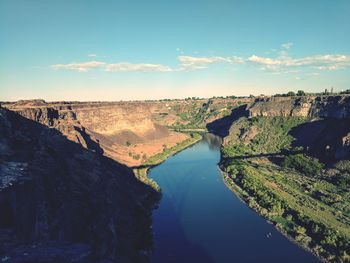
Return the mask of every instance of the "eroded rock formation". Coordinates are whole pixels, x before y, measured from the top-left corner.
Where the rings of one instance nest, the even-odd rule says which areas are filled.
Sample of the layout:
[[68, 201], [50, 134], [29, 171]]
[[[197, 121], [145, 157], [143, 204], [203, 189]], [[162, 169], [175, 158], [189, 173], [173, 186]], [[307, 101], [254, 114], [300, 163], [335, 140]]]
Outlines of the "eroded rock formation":
[[188, 138], [185, 134], [178, 133], [171, 131], [164, 126], [154, 120], [154, 115], [159, 111], [168, 109], [165, 105], [158, 103], [135, 102], [99, 103], [79, 103], [75, 102], [67, 103], [60, 102], [52, 103], [46, 103], [43, 101], [23, 101], [10, 104], [4, 104], [7, 108], [18, 113], [24, 117], [43, 124], [58, 130], [69, 139], [82, 145], [86, 148], [102, 152], [107, 156], [130, 166], [135, 166], [141, 164], [144, 159], [162, 151], [164, 146], [170, 147]]
[[297, 97], [272, 97], [257, 99], [248, 107], [250, 117], [261, 116], [289, 116], [312, 117], [312, 118], [317, 117], [324, 118], [322, 117], [342, 119], [350, 117], [350, 96], [341, 95], [337, 96], [321, 96], [313, 97], [315, 96]]
[[149, 187], [138, 181], [134, 176], [131, 169], [102, 155], [88, 145], [89, 141], [84, 136], [84, 129], [77, 131], [80, 126], [72, 126], [77, 135], [77, 143], [69, 140], [56, 129], [50, 129], [46, 125], [52, 126], [60, 122], [59, 118], [68, 115], [50, 114], [55, 111], [46, 108], [40, 111], [36, 109], [25, 112], [32, 118], [37, 118], [35, 122], [5, 109], [0, 109], [0, 258], [2, 262], [100, 262], [103, 258], [104, 262], [147, 262], [146, 251], [152, 248], [150, 213], [157, 194]]

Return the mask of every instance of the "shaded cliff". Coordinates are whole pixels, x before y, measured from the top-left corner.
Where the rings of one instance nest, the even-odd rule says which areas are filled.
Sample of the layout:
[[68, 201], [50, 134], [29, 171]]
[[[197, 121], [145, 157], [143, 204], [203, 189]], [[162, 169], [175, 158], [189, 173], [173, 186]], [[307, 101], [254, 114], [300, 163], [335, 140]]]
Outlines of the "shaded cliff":
[[85, 148], [98, 150], [107, 156], [130, 166], [138, 165], [148, 157], [156, 154], [162, 151], [164, 143], [170, 148], [177, 143], [187, 139], [188, 136], [170, 131], [164, 126], [157, 123], [153, 120], [152, 113], [155, 107], [162, 107], [161, 105], [143, 102], [88, 102], [84, 103], [74, 102], [57, 102], [47, 103], [41, 100], [30, 100], [4, 104], [4, 107], [16, 112], [25, 117], [32, 120], [54, 128], [62, 132], [69, 139], [80, 144]]
[[295, 97], [291, 98], [279, 98], [257, 99], [253, 104], [248, 107], [249, 117], [273, 117], [277, 116], [288, 117], [304, 117], [306, 122], [292, 129], [291, 134], [295, 139], [292, 146], [301, 146], [312, 154], [325, 161], [331, 161], [350, 158], [350, 96], [344, 95], [340, 96]]
[[316, 255], [325, 262], [349, 262], [350, 249], [349, 213], [350, 159], [350, 96], [320, 96], [318, 97], [285, 97], [259, 98], [250, 104], [246, 106], [246, 116], [236, 111], [236, 116], [232, 116], [233, 121], [223, 141], [220, 167], [224, 172], [224, 179], [227, 186], [245, 201], [247, 205], [271, 222], [278, 229], [306, 249]]
[[311, 96], [299, 97], [273, 97], [256, 99], [248, 108], [250, 117], [263, 116], [267, 116], [271, 117], [276, 116], [281, 116], [308, 117], [313, 118], [317, 117], [324, 118], [335, 118], [339, 119], [350, 118], [350, 96], [346, 95], [340, 95], [338, 96], [319, 96], [315, 97]]
[[[150, 213], [157, 195], [152, 189], [137, 180], [130, 169], [100, 154], [101, 150], [98, 145], [87, 145], [92, 142], [88, 135], [81, 131], [76, 131], [87, 144], [85, 149], [81, 144], [70, 141], [57, 130], [25, 118], [13, 112], [0, 108], [0, 115], [0, 257], [3, 262], [98, 262], [102, 259], [107, 259], [113, 262], [147, 262], [147, 252], [152, 246], [150, 228], [151, 224]], [[57, 121], [57, 111], [49, 109], [38, 111], [29, 111], [34, 119], [51, 126]], [[79, 129], [75, 125], [72, 130]]]

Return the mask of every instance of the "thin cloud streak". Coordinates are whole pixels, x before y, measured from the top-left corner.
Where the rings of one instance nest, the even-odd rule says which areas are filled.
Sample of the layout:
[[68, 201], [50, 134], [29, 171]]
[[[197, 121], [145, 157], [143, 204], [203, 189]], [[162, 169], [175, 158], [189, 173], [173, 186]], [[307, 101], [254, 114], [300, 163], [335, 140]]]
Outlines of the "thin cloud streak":
[[194, 70], [207, 68], [210, 64], [222, 62], [229, 62], [229, 59], [222, 57], [214, 56], [216, 57], [202, 57], [184, 56], [178, 56], [178, 60], [180, 61], [180, 70]]
[[88, 61], [90, 62], [75, 63], [75, 62], [67, 64], [57, 64], [51, 65], [51, 69], [52, 68], [56, 70], [63, 69], [76, 70], [80, 72], [86, 72], [92, 69], [101, 67], [107, 64], [105, 62], [95, 61]]
[[105, 71], [110, 72], [169, 72], [173, 71], [173, 69], [167, 66], [159, 64], [145, 64], [147, 63], [136, 64], [125, 62], [121, 63], [111, 64], [106, 65], [105, 70]]
[[312, 56], [296, 59], [289, 57], [285, 56], [274, 59], [274, 58], [265, 57], [261, 57], [254, 55], [250, 56], [246, 61], [258, 64], [263, 65], [271, 69], [276, 69], [276, 67], [295, 67], [310, 66], [322, 70], [334, 70], [350, 66], [350, 56], [344, 55], [336, 54], [334, 55], [318, 55]]
[[294, 43], [289, 42], [281, 45], [281, 50], [278, 52], [276, 57], [267, 57], [259, 56], [254, 54], [246, 58], [237, 56], [225, 57], [219, 56], [203, 57], [181, 55], [177, 57], [179, 64], [176, 68], [168, 65], [148, 63], [135, 63], [127, 62], [109, 63], [100, 61], [76, 62], [65, 64], [59, 64], [51, 65], [51, 68], [57, 70], [61, 69], [74, 70], [81, 72], [85, 72], [99, 68], [107, 72], [168, 72], [191, 71], [205, 69], [214, 64], [246, 64], [258, 66], [258, 69], [263, 70], [270, 70], [276, 73], [277, 72], [289, 73], [298, 72], [306, 68], [310, 68], [314, 70], [325, 71], [332, 71], [345, 68], [350, 67], [350, 55], [336, 54], [316, 55], [299, 58], [293, 58], [289, 56], [288, 51]]
[[293, 43], [291, 42], [287, 42], [289, 43], [285, 43], [280, 46], [284, 49], [290, 49], [293, 45]]

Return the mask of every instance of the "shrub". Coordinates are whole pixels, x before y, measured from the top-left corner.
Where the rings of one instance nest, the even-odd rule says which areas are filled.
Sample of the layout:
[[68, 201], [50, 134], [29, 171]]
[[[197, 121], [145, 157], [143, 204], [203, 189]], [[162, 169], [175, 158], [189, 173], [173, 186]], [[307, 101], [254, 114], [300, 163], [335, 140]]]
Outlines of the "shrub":
[[301, 243], [306, 246], [312, 241], [311, 237], [310, 237], [306, 235], [298, 234], [300, 235], [298, 235], [295, 237], [296, 241], [300, 242]]
[[307, 94], [302, 90], [298, 90], [297, 92], [297, 96], [304, 96]]
[[135, 154], [137, 155], [133, 155], [133, 159], [138, 160], [140, 159], [140, 154]]
[[296, 225], [295, 227], [294, 225], [294, 229], [295, 233], [299, 234], [300, 235], [304, 235], [306, 233], [306, 229], [304, 227]]
[[282, 167], [296, 170], [304, 174], [310, 175], [311, 176], [316, 175], [320, 175], [321, 172], [324, 167], [324, 164], [318, 161], [318, 159], [307, 156], [303, 154], [297, 154], [293, 155], [290, 155], [286, 156], [282, 162]]

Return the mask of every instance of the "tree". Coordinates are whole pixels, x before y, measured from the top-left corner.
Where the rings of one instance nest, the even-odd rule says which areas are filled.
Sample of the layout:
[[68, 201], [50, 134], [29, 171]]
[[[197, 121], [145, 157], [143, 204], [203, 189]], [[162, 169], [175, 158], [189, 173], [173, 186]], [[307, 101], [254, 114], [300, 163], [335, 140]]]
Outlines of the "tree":
[[341, 90], [340, 94], [350, 94], [350, 89], [346, 89], [348, 90], [342, 91]]
[[295, 227], [294, 225], [294, 230], [297, 234], [302, 235], [304, 235], [306, 233], [306, 229], [304, 227], [296, 225]]
[[296, 241], [300, 242], [301, 243], [306, 246], [312, 241], [311, 237], [308, 236], [303, 234], [300, 234], [295, 237]]
[[295, 92], [291, 91], [290, 90], [287, 94], [287, 96], [295, 96], [296, 95]]
[[279, 202], [277, 202], [277, 203], [273, 205], [272, 210], [273, 212], [279, 215], [282, 215], [284, 213], [284, 209], [281, 203]]
[[297, 92], [297, 96], [304, 96], [307, 94], [302, 90], [298, 90]]
[[335, 231], [332, 229], [327, 229], [325, 232], [323, 240], [321, 242], [322, 245], [326, 245], [336, 247], [337, 245], [337, 239], [338, 239], [336, 231]]

